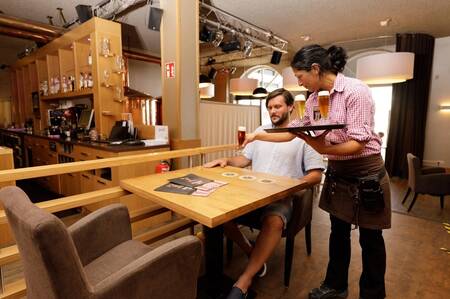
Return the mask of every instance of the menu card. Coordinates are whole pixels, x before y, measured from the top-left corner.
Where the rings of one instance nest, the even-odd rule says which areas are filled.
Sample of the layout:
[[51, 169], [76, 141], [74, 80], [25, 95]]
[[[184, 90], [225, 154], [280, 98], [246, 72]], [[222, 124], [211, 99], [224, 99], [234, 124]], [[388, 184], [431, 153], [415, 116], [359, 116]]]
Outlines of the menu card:
[[207, 196], [216, 190], [220, 187], [227, 184], [227, 182], [218, 181], [209, 179], [192, 174], [187, 175], [179, 178], [169, 179], [169, 183], [166, 184], [155, 189], [157, 191], [173, 193], [190, 195], [199, 196]]

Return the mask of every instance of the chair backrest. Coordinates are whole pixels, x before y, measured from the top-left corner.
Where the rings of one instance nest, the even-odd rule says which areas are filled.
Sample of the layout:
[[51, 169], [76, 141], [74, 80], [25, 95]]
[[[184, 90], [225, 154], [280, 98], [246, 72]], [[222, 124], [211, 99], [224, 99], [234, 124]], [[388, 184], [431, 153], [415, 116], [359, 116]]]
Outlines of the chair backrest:
[[292, 217], [289, 222], [285, 234], [288, 236], [294, 236], [309, 223], [311, 222], [312, 218], [313, 193], [313, 188], [308, 188], [295, 193], [293, 201], [293, 213]]
[[6, 187], [0, 190], [0, 198], [2, 202], [11, 228], [15, 237], [24, 268], [25, 279], [27, 286], [27, 298], [45, 298], [49, 299], [72, 298], [89, 298], [88, 284], [79, 258], [72, 239], [62, 221], [53, 215], [35, 206], [21, 189], [17, 187]]
[[408, 187], [409, 187], [414, 191], [416, 190], [417, 182], [420, 178], [421, 172], [421, 168], [419, 159], [417, 157], [410, 153], [407, 154], [408, 172]]

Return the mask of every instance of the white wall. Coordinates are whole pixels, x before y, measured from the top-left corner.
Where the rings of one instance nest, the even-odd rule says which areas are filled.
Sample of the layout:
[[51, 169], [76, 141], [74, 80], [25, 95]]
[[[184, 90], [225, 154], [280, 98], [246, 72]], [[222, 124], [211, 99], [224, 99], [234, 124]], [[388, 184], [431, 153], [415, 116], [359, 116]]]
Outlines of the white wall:
[[443, 160], [445, 167], [450, 167], [450, 111], [439, 111], [439, 105], [445, 104], [450, 105], [450, 61], [449, 57], [450, 51], [450, 37], [445, 37], [436, 39], [435, 46], [432, 73], [432, 80], [431, 84], [426, 128], [424, 160]]
[[153, 97], [157, 97], [161, 96], [161, 67], [159, 64], [151, 63], [130, 59], [128, 63], [129, 73], [129, 86], [134, 89], [152, 95]]

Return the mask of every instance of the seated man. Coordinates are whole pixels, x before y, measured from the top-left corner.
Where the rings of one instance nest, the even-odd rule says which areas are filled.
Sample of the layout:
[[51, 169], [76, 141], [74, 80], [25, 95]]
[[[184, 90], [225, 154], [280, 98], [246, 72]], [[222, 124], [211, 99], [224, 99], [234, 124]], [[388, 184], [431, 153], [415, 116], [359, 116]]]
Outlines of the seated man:
[[[303, 178], [311, 186], [320, 182], [322, 172], [324, 168], [321, 156], [301, 139], [297, 138], [289, 142], [279, 143], [256, 141], [247, 145], [240, 156], [218, 159], [205, 164], [205, 167], [225, 166], [246, 167], [251, 164], [254, 171], [295, 178]], [[261, 213], [260, 219], [262, 223], [261, 230], [253, 246], [242, 233], [235, 222], [224, 223], [225, 235], [236, 243], [249, 257], [248, 265], [235, 284], [228, 298], [243, 298], [251, 284], [253, 278], [257, 273], [261, 278], [266, 272], [266, 262], [281, 239], [283, 228], [285, 228], [292, 214], [292, 198], [288, 197], [256, 211], [256, 213]], [[260, 126], [256, 131], [274, 127], [286, 127], [289, 123], [289, 117], [294, 107], [294, 99], [290, 92], [281, 88], [270, 93], [267, 98], [266, 105], [273, 125]]]

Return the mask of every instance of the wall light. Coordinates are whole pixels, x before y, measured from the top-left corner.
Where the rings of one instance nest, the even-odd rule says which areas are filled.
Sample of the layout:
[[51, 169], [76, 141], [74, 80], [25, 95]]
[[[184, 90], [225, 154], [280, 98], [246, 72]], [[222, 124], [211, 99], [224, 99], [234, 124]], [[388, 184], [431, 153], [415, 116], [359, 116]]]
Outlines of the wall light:
[[294, 73], [291, 67], [287, 67], [282, 70], [283, 84], [283, 88], [284, 88], [290, 91], [306, 91], [307, 89], [302, 86], [299, 86], [297, 77], [295, 77]]
[[439, 110], [447, 112], [450, 112], [450, 104], [442, 104], [444, 105], [439, 105]]
[[390, 84], [403, 82], [413, 78], [414, 68], [414, 53], [406, 52], [393, 52], [391, 53], [385, 53], [367, 56], [359, 59], [358, 58], [356, 70], [356, 77], [368, 84], [376, 85], [379, 84]]
[[240, 78], [232, 78], [234, 79], [230, 79], [230, 93], [234, 95], [253, 95], [253, 91], [257, 88], [258, 83], [258, 79]]

